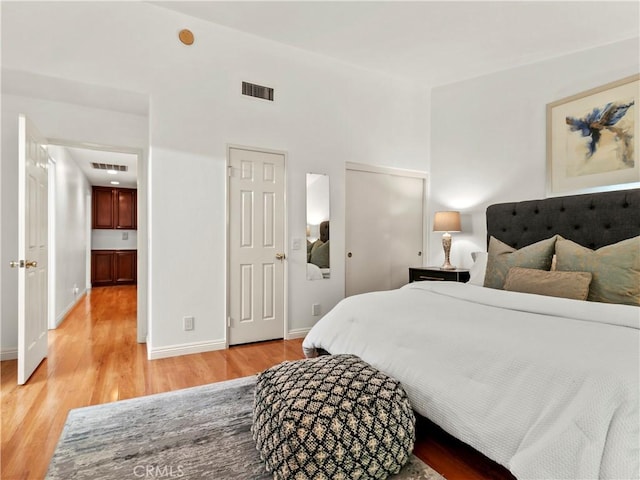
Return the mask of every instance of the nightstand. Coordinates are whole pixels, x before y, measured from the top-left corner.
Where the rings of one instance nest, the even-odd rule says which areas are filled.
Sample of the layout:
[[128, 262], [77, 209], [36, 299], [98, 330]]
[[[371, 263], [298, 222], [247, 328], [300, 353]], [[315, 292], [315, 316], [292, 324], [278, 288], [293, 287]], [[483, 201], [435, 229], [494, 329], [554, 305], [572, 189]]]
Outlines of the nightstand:
[[420, 281], [442, 281], [467, 282], [470, 277], [469, 269], [442, 270], [438, 267], [409, 267], [409, 282]]

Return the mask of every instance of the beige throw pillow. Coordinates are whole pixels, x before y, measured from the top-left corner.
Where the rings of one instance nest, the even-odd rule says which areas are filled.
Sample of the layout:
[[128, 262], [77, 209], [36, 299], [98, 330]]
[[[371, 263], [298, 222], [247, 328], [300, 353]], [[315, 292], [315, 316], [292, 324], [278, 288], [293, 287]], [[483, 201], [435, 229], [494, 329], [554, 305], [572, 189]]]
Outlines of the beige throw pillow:
[[600, 248], [595, 251], [581, 246], [574, 242], [559, 237], [556, 244], [557, 266], [557, 271], [576, 271], [591, 272], [593, 276], [589, 293], [588, 300], [600, 302], [633, 305], [640, 306], [640, 236]]
[[504, 290], [542, 295], [580, 300], [586, 300], [589, 293], [589, 288], [592, 278], [592, 274], [588, 272], [544, 271], [540, 270], [516, 267], [514, 267], [509, 270], [504, 286]]
[[497, 289], [502, 289], [509, 269], [513, 267], [522, 267], [548, 271], [550, 269], [556, 240], [556, 236], [540, 241], [517, 250], [504, 243], [492, 236], [489, 243], [487, 265], [484, 283], [484, 286]]

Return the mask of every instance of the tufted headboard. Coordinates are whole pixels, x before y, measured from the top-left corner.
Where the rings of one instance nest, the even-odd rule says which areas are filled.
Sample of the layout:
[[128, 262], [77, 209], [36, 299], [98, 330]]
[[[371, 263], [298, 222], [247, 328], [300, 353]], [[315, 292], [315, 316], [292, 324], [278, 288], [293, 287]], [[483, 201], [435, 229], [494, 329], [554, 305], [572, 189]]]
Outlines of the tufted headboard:
[[496, 204], [488, 207], [486, 212], [487, 230], [487, 243], [491, 235], [514, 248], [520, 248], [558, 234], [587, 248], [594, 249], [640, 235], [640, 189], [616, 191], [559, 197], [536, 200]]
[[320, 223], [319, 227], [320, 239], [321, 241], [326, 243], [330, 238], [329, 227], [329, 222], [328, 220]]

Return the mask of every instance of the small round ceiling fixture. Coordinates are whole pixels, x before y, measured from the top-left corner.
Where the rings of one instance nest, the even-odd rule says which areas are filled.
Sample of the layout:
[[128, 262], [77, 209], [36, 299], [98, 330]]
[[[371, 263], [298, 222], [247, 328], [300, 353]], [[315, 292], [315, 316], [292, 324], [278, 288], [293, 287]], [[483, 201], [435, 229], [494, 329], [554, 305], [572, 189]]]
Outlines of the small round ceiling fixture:
[[184, 29], [179, 32], [179, 38], [182, 43], [186, 45], [192, 45], [194, 42], [194, 37], [193, 33], [189, 30], [188, 29]]

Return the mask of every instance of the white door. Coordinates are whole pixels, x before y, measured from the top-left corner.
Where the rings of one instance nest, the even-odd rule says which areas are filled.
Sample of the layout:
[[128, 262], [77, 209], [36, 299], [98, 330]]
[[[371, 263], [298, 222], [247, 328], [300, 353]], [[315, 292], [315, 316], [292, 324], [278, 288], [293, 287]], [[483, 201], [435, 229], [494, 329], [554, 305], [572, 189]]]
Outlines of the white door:
[[229, 344], [233, 345], [280, 338], [284, 337], [284, 282], [285, 260], [284, 239], [285, 213], [284, 196], [285, 188], [284, 169], [285, 159], [283, 154], [231, 147], [229, 153], [229, 261], [228, 288]]
[[24, 384], [47, 355], [48, 339], [47, 331], [48, 289], [47, 267], [48, 263], [48, 169], [49, 157], [42, 137], [24, 115], [19, 115], [19, 197], [18, 202], [19, 218], [18, 233], [19, 239], [18, 262], [12, 262], [12, 266], [19, 268], [18, 309], [18, 384]]
[[409, 266], [423, 266], [425, 179], [419, 176], [406, 176], [395, 174], [347, 169], [346, 174], [346, 271], [345, 292], [347, 296], [373, 291], [379, 291], [397, 288], [409, 282]]
[[363, 171], [346, 170], [346, 249], [347, 253], [345, 295], [349, 296], [372, 291], [389, 290], [390, 286], [391, 252], [388, 247], [389, 239], [389, 216], [384, 213], [388, 210], [387, 175]]
[[389, 238], [390, 242], [391, 269], [390, 280], [390, 289], [399, 288], [409, 282], [409, 267], [423, 266], [424, 230], [425, 214], [424, 210], [425, 200], [425, 180], [421, 178], [396, 175], [388, 175], [390, 218], [389, 224], [390, 230]]

